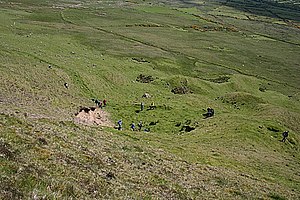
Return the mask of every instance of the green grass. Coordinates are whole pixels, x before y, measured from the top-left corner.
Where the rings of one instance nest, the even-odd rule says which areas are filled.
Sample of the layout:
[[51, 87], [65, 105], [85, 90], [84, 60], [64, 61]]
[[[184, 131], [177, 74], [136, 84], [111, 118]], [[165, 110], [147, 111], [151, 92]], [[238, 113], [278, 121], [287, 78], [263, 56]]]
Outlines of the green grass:
[[[234, 1], [225, 6], [220, 2], [204, 2], [120, 1], [80, 1], [81, 5], [71, 1], [15, 1], [0, 1], [0, 75], [0, 199], [28, 199], [36, 197], [50, 199], [121, 199], [125, 198], [150, 199], [296, 199], [300, 197], [299, 160], [300, 124], [299, 67], [299, 33], [296, 8], [269, 2], [272, 13], [264, 9], [253, 7], [252, 2]], [[109, 112], [113, 122], [123, 118], [124, 130], [120, 131], [107, 127], [77, 125], [72, 121], [80, 106], [93, 106], [92, 98], [108, 99], [108, 106], [104, 109]], [[131, 132], [130, 124], [141, 119], [150, 132]], [[172, 94], [171, 89], [185, 85], [192, 92], [187, 94]], [[150, 83], [140, 83], [135, 80], [141, 74], [154, 76], [154, 81]], [[209, 106], [215, 109], [215, 117], [203, 119], [203, 114]], [[290, 130], [288, 142], [280, 142], [284, 130]], [[190, 132], [181, 131], [184, 124], [196, 128]], [[158, 107], [153, 110], [146, 110], [152, 102]], [[146, 91], [153, 97], [146, 99], [141, 97]], [[141, 101], [145, 103], [145, 110], [139, 113]], [[63, 86], [67, 81], [69, 88]]]

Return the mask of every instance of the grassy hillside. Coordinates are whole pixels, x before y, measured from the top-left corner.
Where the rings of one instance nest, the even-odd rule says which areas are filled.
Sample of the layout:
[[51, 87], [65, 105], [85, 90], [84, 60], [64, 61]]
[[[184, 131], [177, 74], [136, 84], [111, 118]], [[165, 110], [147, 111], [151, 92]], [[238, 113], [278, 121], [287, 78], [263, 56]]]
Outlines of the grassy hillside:
[[[168, 1], [129, 1], [57, 0], [53, 1], [17, 0], [1, 0], [0, 5], [0, 157], [0, 199], [296, 199], [300, 198], [300, 125], [300, 74], [299, 70], [300, 56], [299, 6], [296, 1]], [[108, 106], [103, 109], [108, 112], [113, 123], [122, 118], [124, 130], [119, 131], [111, 127], [88, 126], [74, 122], [74, 117], [81, 107], [94, 106], [93, 98], [108, 99]], [[129, 130], [131, 122], [137, 123], [141, 120], [150, 132]], [[153, 77], [153, 81], [145, 84], [137, 80], [140, 74]], [[214, 108], [215, 116], [206, 119], [202, 116], [208, 107]], [[282, 133], [285, 129], [289, 131], [288, 141], [281, 143]], [[183, 89], [186, 94], [173, 94], [176, 89]], [[152, 98], [142, 98], [143, 93], [149, 93]], [[140, 111], [140, 102], [145, 102], [145, 109]], [[154, 110], [148, 109], [152, 102], [157, 106]]]

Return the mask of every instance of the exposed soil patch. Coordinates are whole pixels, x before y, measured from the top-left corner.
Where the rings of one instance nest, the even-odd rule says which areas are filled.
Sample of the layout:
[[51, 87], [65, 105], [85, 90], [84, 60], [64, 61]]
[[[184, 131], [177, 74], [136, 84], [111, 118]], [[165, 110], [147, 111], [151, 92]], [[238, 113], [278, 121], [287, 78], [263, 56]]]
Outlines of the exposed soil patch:
[[171, 90], [172, 93], [177, 94], [184, 94], [193, 93], [188, 87], [184, 86], [179, 86], [181, 87], [176, 87]]
[[153, 81], [155, 79], [150, 75], [148, 76], [141, 74], [137, 77], [136, 81], [144, 83], [149, 83]]
[[109, 114], [105, 111], [99, 108], [93, 107], [82, 107], [76, 115], [74, 119], [75, 122], [78, 123], [89, 125], [98, 125], [102, 126], [113, 127], [114, 125], [109, 119]]

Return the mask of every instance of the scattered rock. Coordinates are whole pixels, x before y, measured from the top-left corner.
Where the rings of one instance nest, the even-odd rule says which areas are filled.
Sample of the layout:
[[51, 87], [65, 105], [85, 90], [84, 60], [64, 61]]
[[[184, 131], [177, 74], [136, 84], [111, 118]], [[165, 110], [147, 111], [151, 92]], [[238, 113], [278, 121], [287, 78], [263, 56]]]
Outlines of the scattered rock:
[[142, 98], [151, 98], [151, 95], [148, 93], [144, 93], [142, 96]]
[[264, 92], [268, 89], [264, 86], [260, 86], [259, 89], [261, 92]]
[[110, 180], [114, 178], [115, 178], [115, 177], [114, 173], [110, 172], [109, 171], [106, 175], [106, 178]]
[[133, 24], [135, 25], [130, 24], [124, 25], [127, 27], [131, 27], [135, 26], [142, 27], [164, 27], [162, 25], [158, 24], [154, 24], [150, 23], [152, 24]]
[[108, 157], [106, 161], [107, 163], [108, 161], [109, 165], [117, 163], [116, 162], [116, 161], [110, 157]]
[[149, 63], [151, 63], [143, 58], [133, 58], [131, 59], [138, 62]]

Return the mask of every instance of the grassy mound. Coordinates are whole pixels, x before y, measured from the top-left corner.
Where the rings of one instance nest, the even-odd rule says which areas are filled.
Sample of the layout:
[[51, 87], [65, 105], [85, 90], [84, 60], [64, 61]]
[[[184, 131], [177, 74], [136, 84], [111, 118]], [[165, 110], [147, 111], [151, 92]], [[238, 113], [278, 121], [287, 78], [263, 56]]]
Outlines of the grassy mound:
[[224, 95], [225, 96], [220, 98], [222, 101], [223, 102], [234, 105], [234, 106], [239, 107], [243, 106], [251, 108], [255, 108], [259, 106], [261, 104], [265, 103], [262, 98], [260, 98], [248, 93], [238, 92], [234, 92], [232, 93], [228, 93]]

